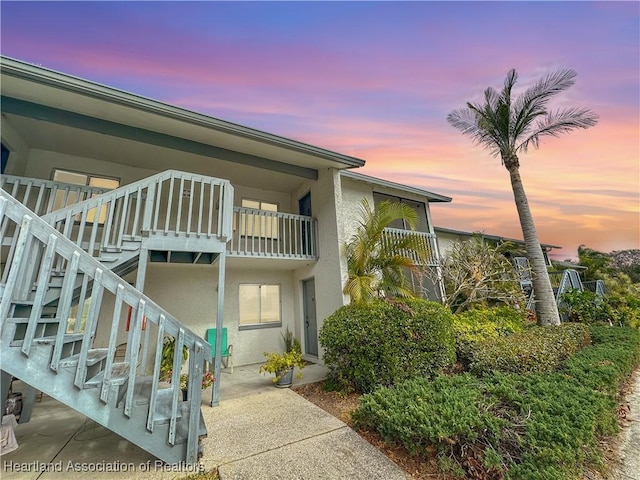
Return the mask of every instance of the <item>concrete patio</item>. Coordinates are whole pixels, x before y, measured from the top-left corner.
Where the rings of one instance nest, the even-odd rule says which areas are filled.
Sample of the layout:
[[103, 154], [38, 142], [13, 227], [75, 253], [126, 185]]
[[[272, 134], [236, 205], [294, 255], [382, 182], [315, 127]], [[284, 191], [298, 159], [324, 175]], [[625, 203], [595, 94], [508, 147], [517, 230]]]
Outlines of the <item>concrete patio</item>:
[[[0, 474], [3, 479], [33, 480], [38, 479], [83, 479], [89, 477], [99, 479], [173, 479], [219, 467], [220, 479], [324, 479], [345, 478], [366, 480], [373, 478], [404, 479], [408, 476], [391, 461], [342, 422], [288, 389], [275, 389], [270, 377], [258, 374], [259, 364], [235, 368], [233, 374], [223, 370], [221, 381], [221, 401], [219, 407], [210, 408], [211, 390], [203, 392], [202, 410], [208, 429], [208, 437], [203, 441], [204, 453], [200, 466], [195, 468], [165, 465], [143, 450], [49, 397], [36, 404], [31, 421], [18, 426], [15, 431], [19, 449], [2, 456]], [[318, 365], [311, 365], [303, 370], [303, 379], [295, 381], [295, 385], [318, 381], [325, 377], [327, 369]]]

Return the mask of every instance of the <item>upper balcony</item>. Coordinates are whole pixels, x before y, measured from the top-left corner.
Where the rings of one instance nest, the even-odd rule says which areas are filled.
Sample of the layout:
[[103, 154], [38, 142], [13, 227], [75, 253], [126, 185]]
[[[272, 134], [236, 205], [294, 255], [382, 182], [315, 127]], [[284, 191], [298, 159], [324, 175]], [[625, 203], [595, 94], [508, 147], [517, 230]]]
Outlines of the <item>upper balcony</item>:
[[255, 209], [243, 207], [234, 207], [233, 230], [233, 236], [228, 245], [227, 253], [234, 257], [246, 257], [279, 258], [317, 260], [318, 256], [317, 239], [317, 221], [311, 217], [287, 213]]
[[437, 242], [435, 233], [423, 232], [393, 228], [385, 228], [384, 231], [385, 239], [392, 242], [396, 241], [407, 236], [416, 236], [422, 245], [422, 250], [425, 255], [418, 255], [416, 251], [409, 250], [405, 253], [417, 266], [439, 266], [439, 258]]
[[[233, 191], [228, 182], [182, 172], [168, 171], [113, 191], [46, 180], [5, 175], [1, 178], [2, 188], [40, 216], [52, 217], [51, 221], [67, 223], [59, 228], [83, 238], [79, 230], [91, 230], [91, 235], [84, 235], [84, 244], [88, 237], [94, 243], [107, 247], [120, 245], [123, 237], [130, 239], [146, 238], [151, 250], [177, 250], [181, 248], [196, 252], [207, 252], [213, 239], [226, 239], [226, 250], [229, 257], [302, 260], [318, 260], [317, 221], [311, 217], [287, 213], [242, 207], [226, 208]], [[61, 215], [55, 213], [81, 202], [85, 204], [84, 213]]]

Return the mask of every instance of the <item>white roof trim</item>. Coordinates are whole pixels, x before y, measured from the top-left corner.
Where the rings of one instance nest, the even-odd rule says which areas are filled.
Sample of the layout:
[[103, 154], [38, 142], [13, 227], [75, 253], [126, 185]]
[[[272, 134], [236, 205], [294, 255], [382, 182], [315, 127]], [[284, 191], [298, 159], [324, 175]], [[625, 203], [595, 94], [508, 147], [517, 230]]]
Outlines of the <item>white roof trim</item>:
[[451, 202], [451, 198], [418, 188], [389, 181], [355, 172], [342, 170], [339, 172], [344, 177], [387, 188], [398, 190], [427, 198], [432, 202]]

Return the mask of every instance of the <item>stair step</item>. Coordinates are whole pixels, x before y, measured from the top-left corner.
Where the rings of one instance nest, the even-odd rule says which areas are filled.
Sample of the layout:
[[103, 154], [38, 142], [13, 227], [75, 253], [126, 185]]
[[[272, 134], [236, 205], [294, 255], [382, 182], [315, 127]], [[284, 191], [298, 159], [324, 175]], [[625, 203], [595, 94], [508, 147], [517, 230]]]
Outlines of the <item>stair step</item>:
[[[92, 366], [107, 358], [108, 352], [108, 348], [97, 348], [88, 350], [86, 366]], [[79, 360], [80, 354], [76, 354], [61, 360], [60, 365], [62, 367], [68, 367], [77, 365]]]
[[[20, 324], [29, 323], [29, 317], [11, 317], [6, 320], [11, 323]], [[59, 323], [60, 319], [57, 317], [42, 317], [38, 319], [37, 323]]]
[[97, 257], [94, 258], [102, 263], [106, 263], [117, 262], [120, 258], [117, 256], [105, 256], [101, 255]]
[[111, 246], [107, 246], [109, 247], [105, 247], [101, 248], [101, 252], [106, 253], [120, 253], [122, 252], [122, 248]]
[[[33, 342], [34, 344], [49, 345], [55, 345], [57, 337], [52, 335], [53, 336], [49, 336], [34, 338]], [[83, 339], [84, 334], [65, 334], [62, 343], [71, 343], [79, 341]], [[10, 346], [22, 346], [24, 340], [14, 340], [10, 342]]]
[[[169, 423], [171, 416], [171, 408], [173, 396], [173, 391], [169, 388], [157, 390], [155, 415], [154, 416], [155, 424]], [[149, 405], [152, 386], [151, 377], [138, 377], [136, 383], [134, 392], [133, 403], [137, 406]], [[177, 408], [177, 421], [182, 417], [182, 408]], [[178, 402], [182, 400], [181, 392], [179, 392]]]
[[[129, 362], [117, 362], [119, 363], [114, 363], [110, 380], [110, 385], [123, 385], [129, 378]], [[102, 371], [84, 383], [84, 387], [87, 388], [97, 387], [103, 384], [104, 378], [104, 371]]]

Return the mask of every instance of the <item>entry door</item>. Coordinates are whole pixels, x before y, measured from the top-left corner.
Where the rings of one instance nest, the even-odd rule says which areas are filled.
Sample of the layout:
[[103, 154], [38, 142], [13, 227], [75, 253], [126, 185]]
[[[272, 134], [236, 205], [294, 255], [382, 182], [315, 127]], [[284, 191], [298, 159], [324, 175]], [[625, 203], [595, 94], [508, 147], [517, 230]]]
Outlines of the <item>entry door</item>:
[[[301, 226], [302, 253], [306, 255], [311, 254], [311, 237], [307, 227], [307, 223], [302, 223]], [[312, 217], [311, 206], [311, 194], [310, 192], [299, 199], [299, 214], [302, 215]]]
[[316, 313], [315, 290], [315, 282], [313, 278], [302, 282], [303, 292], [304, 327], [305, 349], [305, 353], [309, 355], [316, 356], [318, 355], [318, 347], [317, 328]]

